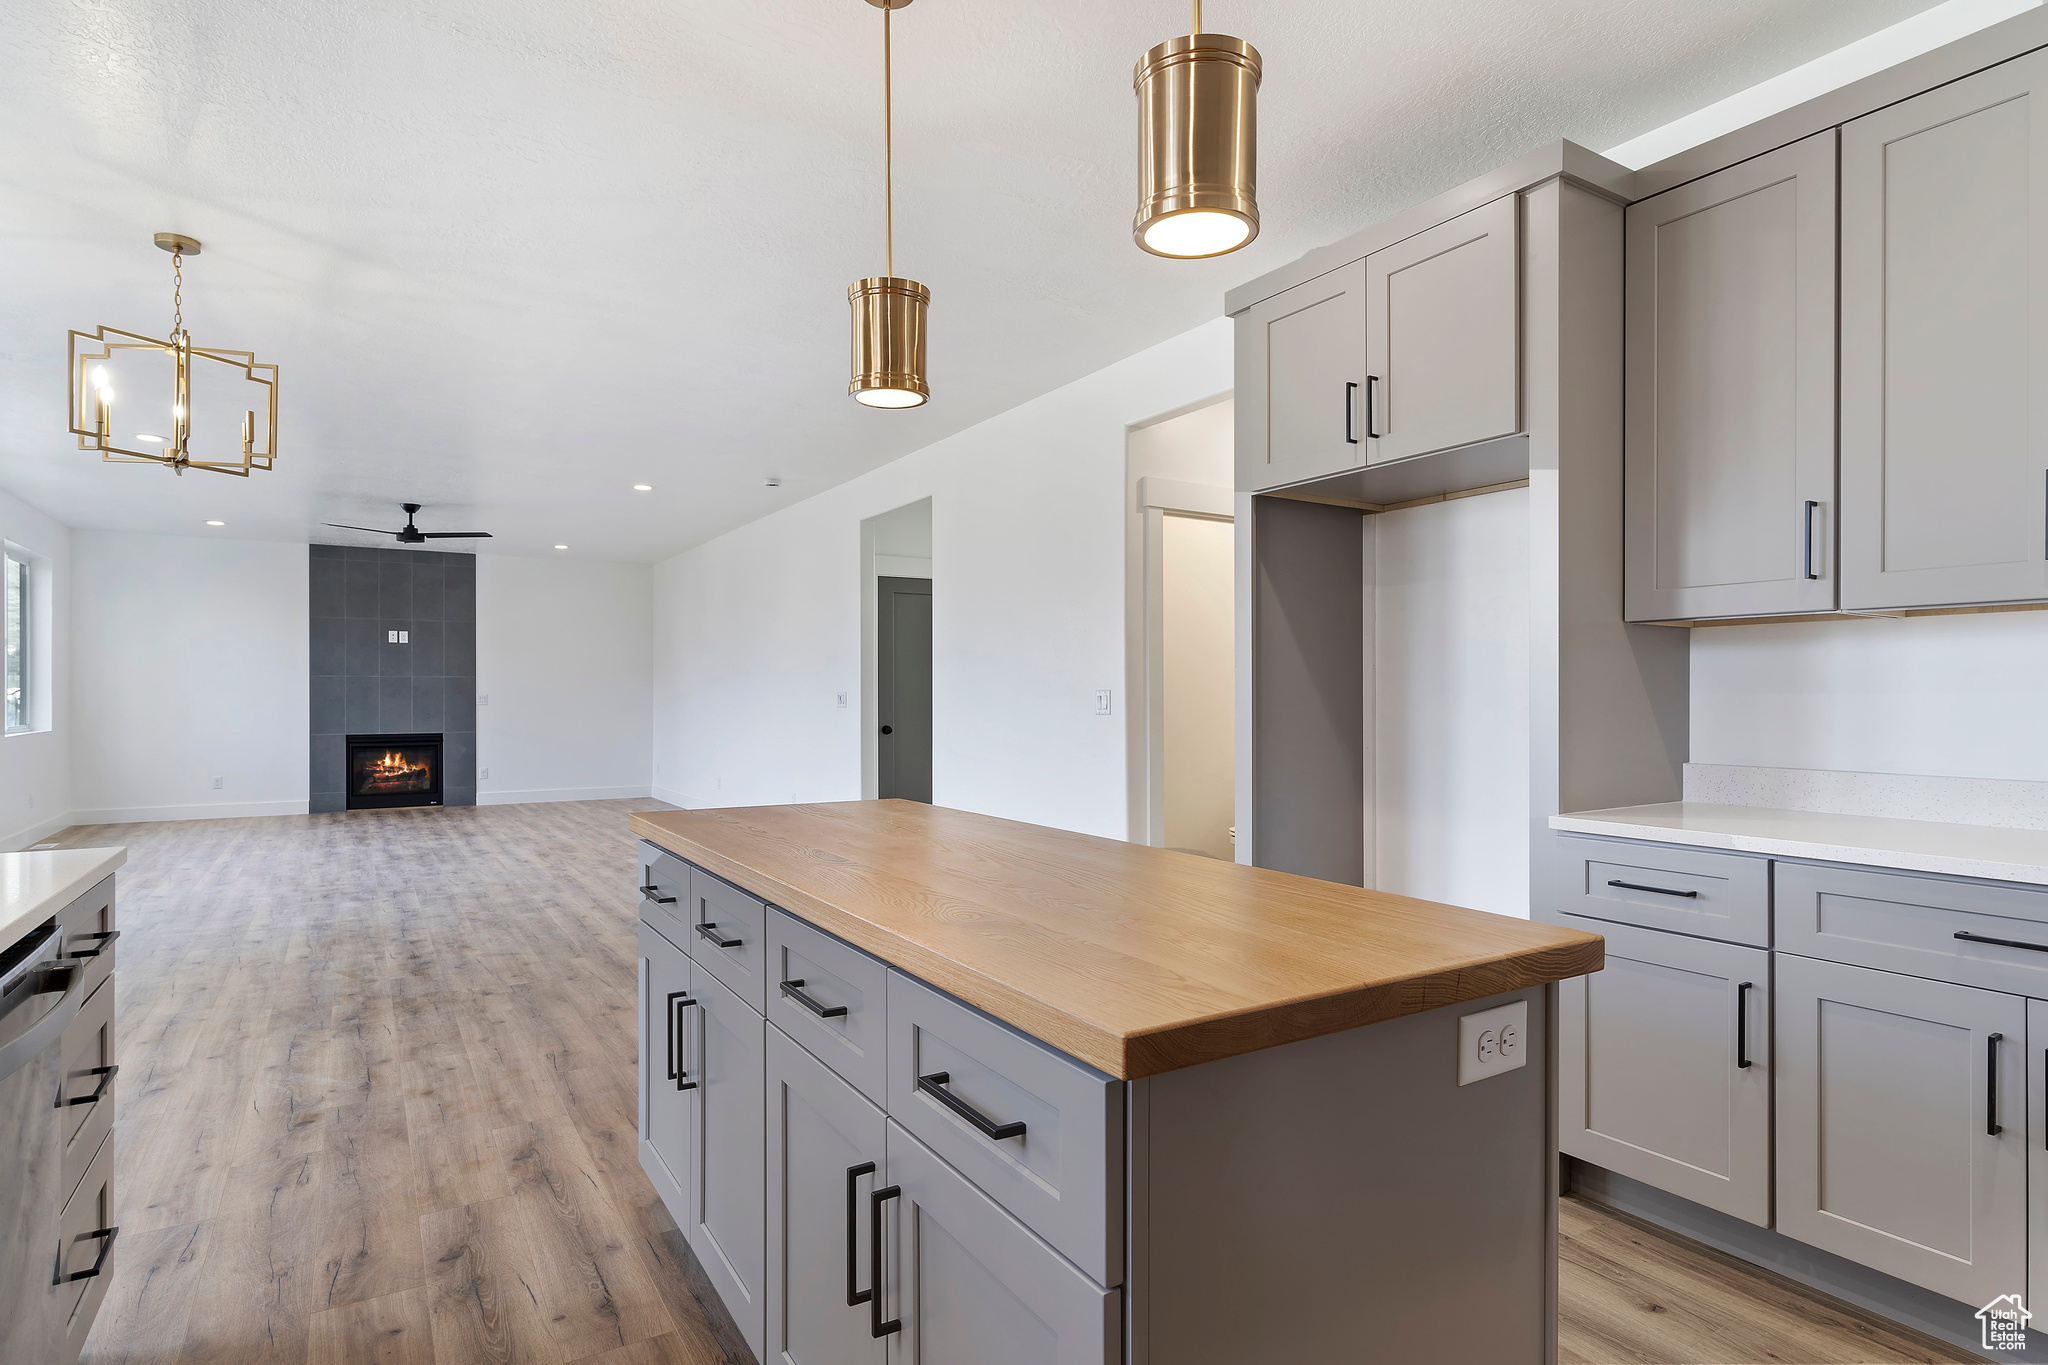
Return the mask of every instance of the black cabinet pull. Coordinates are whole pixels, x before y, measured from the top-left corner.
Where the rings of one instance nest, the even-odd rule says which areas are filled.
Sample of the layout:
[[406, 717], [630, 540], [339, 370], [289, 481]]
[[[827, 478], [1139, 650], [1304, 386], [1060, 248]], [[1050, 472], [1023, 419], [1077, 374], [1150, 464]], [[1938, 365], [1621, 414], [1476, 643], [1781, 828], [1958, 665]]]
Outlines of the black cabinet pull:
[[1348, 380], [1345, 384], [1345, 414], [1344, 427], [1346, 443], [1357, 444], [1358, 440], [1355, 434], [1354, 419], [1358, 382]]
[[1753, 989], [1754, 983], [1746, 981], [1738, 984], [1737, 1023], [1737, 1036], [1736, 1041], [1738, 1069], [1748, 1069], [1753, 1065], [1748, 1053], [1748, 1019], [1747, 996], [1749, 991]]
[[1607, 885], [1612, 887], [1686, 898], [1697, 898], [1700, 893], [1696, 890], [1679, 890], [1634, 883], [1618, 880], [1608, 880]]
[[697, 1083], [689, 1080], [687, 1071], [681, 1068], [678, 1053], [678, 1040], [680, 1033], [680, 1013], [682, 1009], [698, 1003], [685, 992], [672, 992], [667, 995], [668, 1009], [667, 1078], [676, 1083], [675, 1089], [679, 1092], [697, 1088]]
[[94, 946], [88, 951], [73, 950], [66, 954], [67, 958], [77, 960], [89, 960], [99, 956], [112, 946], [121, 935], [121, 930], [78, 934], [72, 936], [73, 941], [88, 939], [97, 940]]
[[1813, 500], [1806, 500], [1803, 507], [1803, 578], [1810, 580], [1818, 579], [1820, 575], [1814, 571], [1814, 514], [1820, 504]]
[[719, 933], [715, 922], [699, 922], [694, 927], [697, 933], [721, 949], [727, 949], [741, 946], [743, 941], [737, 938], [726, 939]]
[[[875, 1297], [874, 1289], [861, 1290], [857, 1288], [857, 1180], [863, 1176], [876, 1174], [876, 1165], [872, 1162], [863, 1162], [847, 1168], [846, 1179], [846, 1258], [847, 1306], [857, 1306]], [[871, 1270], [880, 1263], [875, 1260], [871, 1265]]]
[[658, 904], [674, 904], [677, 898], [672, 896], [664, 896], [660, 894], [657, 886], [650, 879], [639, 887], [641, 896]]
[[1378, 439], [1382, 434], [1377, 428], [1377, 396], [1379, 380], [1377, 376], [1369, 374], [1366, 378], [1365, 403], [1365, 435], [1372, 439]]
[[2003, 1037], [2002, 1033], [1993, 1032], [1987, 1036], [1987, 1106], [1986, 1129], [1987, 1135], [1996, 1137], [2002, 1134], [2003, 1129], [1998, 1119], [1998, 1046]]
[[62, 1273], [60, 1258], [59, 1273], [54, 1283], [59, 1285], [94, 1278], [100, 1275], [104, 1269], [118, 1234], [118, 1226], [98, 1229], [82, 1235], [76, 1240], [103, 1239], [99, 1252], [92, 1266], [85, 1270], [66, 1275]]
[[944, 1088], [950, 1082], [949, 1072], [939, 1072], [917, 1077], [916, 1090], [932, 1097], [948, 1110], [966, 1121], [984, 1136], [992, 1140], [1001, 1140], [1024, 1135], [1027, 1125], [1021, 1120], [1004, 1123], [995, 1122]]
[[92, 1093], [84, 1096], [71, 1097], [64, 1102], [64, 1106], [90, 1105], [98, 1102], [106, 1096], [119, 1070], [118, 1064], [92, 1068], [84, 1074], [94, 1075], [101, 1078]]
[[845, 1005], [825, 1006], [803, 991], [806, 979], [798, 978], [779, 982], [781, 994], [796, 1001], [819, 1018], [832, 1018], [846, 1016], [850, 1009]]
[[899, 1197], [901, 1193], [900, 1186], [891, 1186], [871, 1192], [871, 1207], [870, 1249], [872, 1286], [868, 1300], [871, 1310], [871, 1335], [876, 1339], [900, 1331], [901, 1321], [893, 1318], [885, 1323], [882, 1319], [883, 1283], [882, 1279], [883, 1261], [882, 1207], [886, 1201]]
[[2031, 943], [2022, 941], [1979, 935], [1964, 931], [1957, 931], [1953, 937], [1958, 940], [2002, 946], [2040, 952], [2048, 952], [2048, 945]]

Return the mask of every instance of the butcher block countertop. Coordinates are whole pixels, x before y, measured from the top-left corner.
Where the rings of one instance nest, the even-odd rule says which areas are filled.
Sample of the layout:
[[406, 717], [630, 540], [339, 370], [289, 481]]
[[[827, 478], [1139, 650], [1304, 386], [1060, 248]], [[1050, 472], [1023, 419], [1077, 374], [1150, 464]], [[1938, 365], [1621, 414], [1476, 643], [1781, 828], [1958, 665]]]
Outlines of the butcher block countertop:
[[1604, 964], [1603, 939], [1594, 934], [1143, 846], [899, 800], [634, 813], [631, 831], [1114, 1077], [1137, 1078], [1597, 971]]

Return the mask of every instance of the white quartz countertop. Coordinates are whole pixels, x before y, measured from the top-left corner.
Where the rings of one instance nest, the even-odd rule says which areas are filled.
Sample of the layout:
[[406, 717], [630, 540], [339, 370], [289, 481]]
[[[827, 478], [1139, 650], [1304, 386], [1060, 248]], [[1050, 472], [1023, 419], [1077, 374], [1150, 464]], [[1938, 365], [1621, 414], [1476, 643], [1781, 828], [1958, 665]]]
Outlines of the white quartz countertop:
[[1978, 878], [2048, 885], [2048, 830], [2016, 828], [1692, 802], [1666, 803], [1552, 815], [1549, 826], [1561, 831], [1637, 839], [1704, 848]]
[[121, 847], [30, 851], [0, 854], [0, 951], [5, 951], [36, 926], [126, 863], [126, 849]]

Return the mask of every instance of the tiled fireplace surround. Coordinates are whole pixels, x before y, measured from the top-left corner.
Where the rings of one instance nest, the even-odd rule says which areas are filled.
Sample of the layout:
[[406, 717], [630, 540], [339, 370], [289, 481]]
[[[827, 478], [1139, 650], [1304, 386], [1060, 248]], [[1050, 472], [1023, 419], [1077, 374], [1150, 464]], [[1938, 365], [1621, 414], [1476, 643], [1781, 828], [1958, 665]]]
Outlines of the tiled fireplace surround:
[[[476, 786], [475, 699], [475, 556], [422, 550], [314, 545], [310, 547], [310, 810], [315, 813], [345, 810], [345, 738], [350, 733], [442, 732], [444, 805], [474, 806]], [[407, 644], [389, 643], [391, 631], [406, 632]]]

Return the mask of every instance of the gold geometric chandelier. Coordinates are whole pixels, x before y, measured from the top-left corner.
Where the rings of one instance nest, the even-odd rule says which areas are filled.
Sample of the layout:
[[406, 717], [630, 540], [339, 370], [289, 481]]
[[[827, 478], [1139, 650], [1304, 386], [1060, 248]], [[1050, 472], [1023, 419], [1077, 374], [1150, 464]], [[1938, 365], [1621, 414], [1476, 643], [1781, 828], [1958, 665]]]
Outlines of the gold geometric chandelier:
[[1249, 244], [1259, 233], [1259, 214], [1256, 199], [1256, 103], [1263, 67], [1258, 51], [1238, 38], [1202, 33], [1201, 0], [1194, 0], [1194, 33], [1154, 46], [1137, 65], [1133, 78], [1139, 106], [1140, 202], [1132, 228], [1137, 245], [1149, 253], [1176, 258], [1219, 256]]
[[893, 125], [889, 12], [906, 7], [912, 0], [866, 0], [883, 11], [885, 157], [885, 276], [863, 278], [847, 288], [852, 315], [852, 373], [847, 393], [867, 407], [904, 408], [920, 406], [930, 398], [926, 374], [926, 329], [930, 292], [922, 283], [893, 275]]
[[[182, 258], [201, 253], [200, 241], [176, 233], [157, 233], [155, 244], [173, 255], [173, 327], [167, 339], [157, 339], [107, 326], [69, 333], [70, 428], [81, 449], [100, 451], [104, 461], [162, 464], [180, 475], [189, 467], [247, 477], [251, 470], [273, 468], [277, 411], [277, 365], [258, 363], [251, 352], [195, 347], [182, 321]], [[168, 411], [158, 410], [137, 396], [156, 386], [169, 390]], [[225, 413], [240, 409], [239, 452], [234, 454]], [[123, 425], [167, 425], [169, 435], [142, 432], [121, 435]], [[200, 452], [194, 452], [195, 428], [200, 438]], [[241, 389], [243, 382], [258, 385], [256, 390]]]

